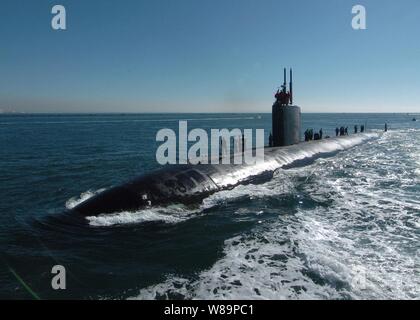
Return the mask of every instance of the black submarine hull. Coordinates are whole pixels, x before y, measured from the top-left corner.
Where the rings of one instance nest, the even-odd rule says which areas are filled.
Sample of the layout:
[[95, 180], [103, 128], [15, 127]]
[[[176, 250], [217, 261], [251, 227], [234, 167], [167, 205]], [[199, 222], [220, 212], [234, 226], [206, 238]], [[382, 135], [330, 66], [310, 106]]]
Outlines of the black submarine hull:
[[325, 157], [380, 137], [380, 133], [371, 132], [307, 142], [284, 147], [266, 148], [264, 152], [264, 162], [253, 165], [214, 165], [210, 164], [192, 165], [177, 165], [167, 166], [135, 178], [121, 185], [111, 188], [96, 195], [74, 207], [71, 211], [84, 216], [94, 216], [102, 214], [109, 214], [127, 211], [133, 211], [149, 207], [163, 206], [177, 203], [188, 205], [199, 203], [208, 196], [218, 191], [230, 189], [241, 184], [246, 184], [268, 179], [279, 169], [284, 169], [304, 165], [311, 162], [320, 157]]

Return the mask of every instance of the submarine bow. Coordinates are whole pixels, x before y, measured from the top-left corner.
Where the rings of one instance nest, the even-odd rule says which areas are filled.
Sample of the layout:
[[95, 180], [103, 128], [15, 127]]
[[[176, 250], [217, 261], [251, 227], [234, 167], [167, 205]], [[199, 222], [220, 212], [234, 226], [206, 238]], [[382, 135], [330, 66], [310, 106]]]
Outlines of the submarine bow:
[[179, 203], [187, 205], [198, 203], [208, 196], [218, 191], [229, 189], [241, 184], [256, 183], [262, 179], [270, 179], [275, 171], [282, 168], [286, 169], [307, 164], [320, 157], [326, 157], [379, 137], [380, 133], [360, 133], [354, 135], [307, 142], [284, 147], [265, 148], [264, 155], [264, 162], [253, 165], [228, 165], [220, 164], [178, 165], [166, 166], [146, 174], [141, 175], [125, 183], [102, 192], [76, 206], [70, 211], [86, 216], [90, 216], [138, 210], [144, 208]]

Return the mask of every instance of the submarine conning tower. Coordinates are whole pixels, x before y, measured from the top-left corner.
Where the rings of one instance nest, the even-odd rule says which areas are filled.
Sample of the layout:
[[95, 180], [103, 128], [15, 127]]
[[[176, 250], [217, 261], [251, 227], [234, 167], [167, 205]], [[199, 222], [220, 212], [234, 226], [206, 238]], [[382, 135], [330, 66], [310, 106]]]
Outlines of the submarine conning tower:
[[300, 143], [301, 114], [300, 107], [293, 105], [293, 73], [291, 68], [290, 73], [289, 92], [287, 89], [286, 68], [284, 68], [284, 82], [280, 89], [278, 89], [275, 95], [276, 100], [272, 107], [272, 127], [273, 147], [287, 146]]

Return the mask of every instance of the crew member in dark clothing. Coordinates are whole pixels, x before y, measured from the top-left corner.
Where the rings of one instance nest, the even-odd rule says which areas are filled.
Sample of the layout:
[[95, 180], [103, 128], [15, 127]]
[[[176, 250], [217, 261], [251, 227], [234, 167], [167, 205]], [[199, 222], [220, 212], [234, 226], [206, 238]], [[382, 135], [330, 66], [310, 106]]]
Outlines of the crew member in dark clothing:
[[319, 132], [319, 138], [322, 139], [323, 137], [323, 132], [322, 127]]
[[354, 133], [357, 134], [358, 132], [358, 127], [356, 124], [354, 127]]
[[386, 122], [385, 124], [385, 132], [389, 131], [388, 130], [388, 127]]
[[306, 129], [305, 134], [305, 140], [306, 142], [311, 140], [310, 135], [310, 129]]
[[345, 135], [348, 135], [348, 127], [346, 127], [345, 130]]
[[345, 131], [344, 127], [340, 127], [340, 136], [344, 136], [345, 132]]
[[361, 125], [361, 132], [363, 133], [365, 128], [364, 125]]
[[339, 134], [339, 130], [340, 131], [338, 127], [336, 127], [335, 132], [336, 132], [336, 136], [340, 135]]

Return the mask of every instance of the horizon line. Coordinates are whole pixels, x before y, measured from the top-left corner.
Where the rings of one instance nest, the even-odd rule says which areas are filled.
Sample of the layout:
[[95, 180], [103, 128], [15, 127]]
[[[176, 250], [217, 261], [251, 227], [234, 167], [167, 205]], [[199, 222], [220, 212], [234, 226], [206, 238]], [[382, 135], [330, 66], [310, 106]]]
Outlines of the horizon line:
[[[0, 112], [0, 116], [3, 115], [52, 115], [50, 114], [59, 115], [90, 115], [105, 114], [112, 115], [125, 114], [129, 115], [140, 114], [271, 114], [271, 112], [147, 112], [149, 111], [141, 112], [133, 112], [129, 111], [125, 112], [94, 112], [96, 111], [91, 112], [85, 111], [87, 112], [45, 112], [39, 111], [41, 112]], [[415, 115], [419, 115], [420, 111], [418, 112], [324, 112], [310, 111], [308, 112], [300, 112], [303, 114], [398, 114]]]

